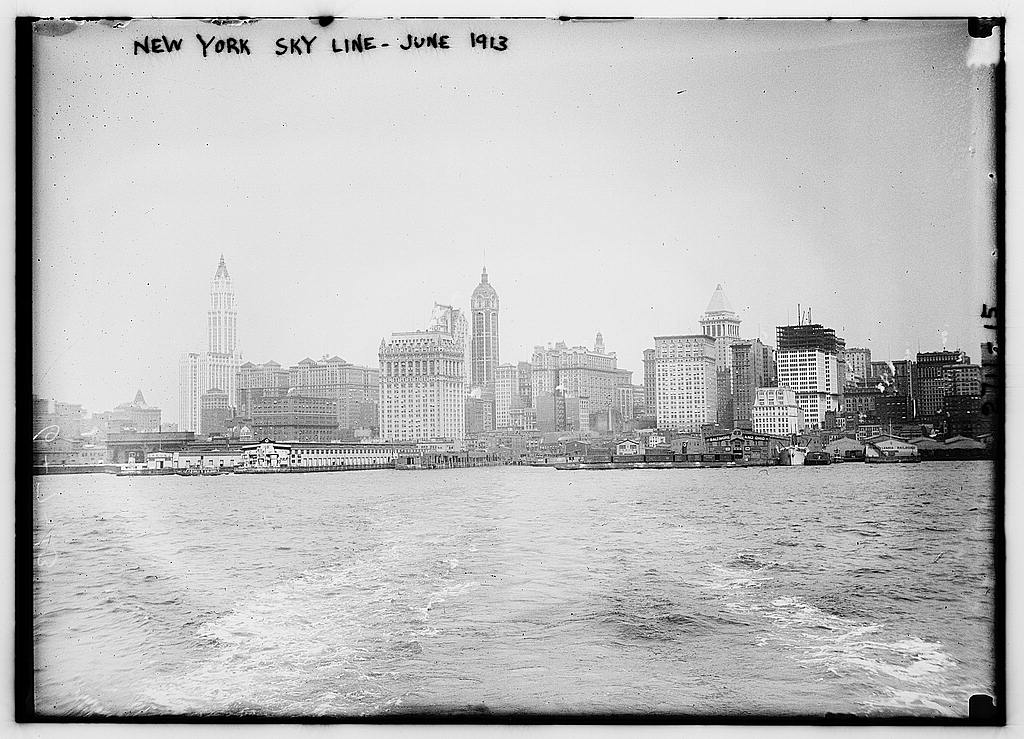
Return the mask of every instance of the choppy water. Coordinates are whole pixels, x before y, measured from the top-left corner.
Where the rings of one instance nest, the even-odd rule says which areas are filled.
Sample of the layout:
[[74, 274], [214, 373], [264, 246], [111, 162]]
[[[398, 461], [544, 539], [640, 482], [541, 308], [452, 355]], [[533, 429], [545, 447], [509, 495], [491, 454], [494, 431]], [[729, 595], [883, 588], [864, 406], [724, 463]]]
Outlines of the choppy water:
[[368, 715], [407, 710], [472, 710], [553, 712], [818, 713], [833, 711], [872, 715], [966, 715], [969, 695], [993, 690], [992, 464], [973, 462], [903, 466], [565, 472], [527, 468], [254, 476], [128, 478], [94, 475], [36, 477], [36, 705], [42, 713], [219, 712], [302, 715]]

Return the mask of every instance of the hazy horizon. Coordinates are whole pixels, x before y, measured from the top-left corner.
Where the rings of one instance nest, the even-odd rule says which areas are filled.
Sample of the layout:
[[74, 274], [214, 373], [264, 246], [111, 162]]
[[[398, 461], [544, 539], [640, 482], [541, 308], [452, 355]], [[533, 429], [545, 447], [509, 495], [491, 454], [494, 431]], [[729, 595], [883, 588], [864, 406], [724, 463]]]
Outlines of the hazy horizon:
[[[169, 423], [177, 421], [178, 359], [186, 351], [205, 351], [209, 285], [222, 252], [237, 294], [242, 361], [292, 363], [326, 355], [376, 367], [379, 341], [393, 332], [426, 328], [434, 301], [466, 308], [484, 263], [500, 298], [500, 362], [529, 361], [534, 346], [558, 341], [591, 347], [597, 330], [636, 384], [642, 383], [642, 353], [658, 334], [699, 333], [698, 319], [719, 282], [742, 321], [741, 335], [775, 344], [775, 326], [795, 323], [797, 302], [848, 342], [889, 361], [922, 351], [961, 347], [976, 362], [984, 333], [978, 311], [994, 294], [987, 204], [980, 197], [988, 99], [978, 100], [964, 21], [674, 21], [568, 24], [551, 21], [343, 21], [322, 28], [307, 21], [266, 21], [234, 29], [197, 22], [135, 21], [118, 30], [90, 23], [65, 37], [37, 38], [36, 55], [33, 392], [101, 411], [131, 399], [139, 388]], [[345, 55], [324, 48], [300, 59], [274, 56], [275, 37], [305, 34], [323, 45], [361, 31], [396, 44], [408, 32], [448, 31], [454, 49]], [[203, 58], [194, 34], [249, 37], [252, 56]], [[146, 35], [180, 35], [186, 46], [179, 54], [134, 56], [131, 42]], [[508, 35], [508, 51], [482, 53], [463, 42], [471, 29]]]

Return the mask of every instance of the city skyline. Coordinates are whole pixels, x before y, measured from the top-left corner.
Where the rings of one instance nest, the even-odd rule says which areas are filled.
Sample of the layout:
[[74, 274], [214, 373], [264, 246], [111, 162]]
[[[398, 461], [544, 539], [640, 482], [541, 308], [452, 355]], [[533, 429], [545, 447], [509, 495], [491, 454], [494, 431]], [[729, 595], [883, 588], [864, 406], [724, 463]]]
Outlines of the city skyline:
[[[123, 50], [114, 30], [90, 25], [39, 57], [58, 80], [38, 103], [37, 139], [70, 167], [41, 166], [37, 180], [39, 208], [63, 215], [36, 228], [36, 390], [103, 409], [142, 388], [151, 403], [173, 413], [178, 353], [203, 344], [207, 262], [224, 253], [236, 283], [243, 360], [291, 362], [327, 354], [372, 367], [380, 339], [401, 327], [426, 326], [435, 301], [467, 309], [483, 261], [501, 296], [501, 362], [526, 360], [537, 343], [588, 344], [597, 330], [637, 378], [653, 336], [693, 332], [715, 284], [722, 283], [743, 321], [743, 337], [774, 343], [775, 326], [795, 323], [797, 302], [848, 341], [890, 361], [944, 344], [974, 353], [987, 336], [978, 313], [991, 298], [993, 269], [983, 245], [988, 211], [963, 196], [977, 191], [973, 136], [979, 109], [946, 103], [972, 82], [968, 37], [956, 22], [716, 24], [651, 21], [634, 26], [576, 28], [588, 41], [577, 53], [563, 50], [557, 23], [505, 22], [526, 52], [500, 57], [387, 57], [375, 62], [383, 87], [343, 65], [307, 78], [259, 54], [213, 78], [193, 55], [122, 64]], [[274, 87], [269, 106], [253, 107], [238, 92], [263, 85]], [[272, 20], [247, 29], [257, 45], [277, 32]], [[427, 29], [431, 21], [395, 21], [374, 28]], [[122, 153], [115, 163], [96, 159], [112, 146]], [[132, 29], [157, 32], [156, 22], [137, 21]], [[155, 180], [136, 176], [148, 167], [165, 173]], [[197, 122], [189, 114], [200, 105], [210, 111]], [[333, 33], [356, 29], [356, 21], [344, 21]], [[91, 176], [100, 165], [111, 172], [100, 181]]]
[[[739, 318], [739, 333], [734, 337], [737, 341], [757, 339], [771, 347], [776, 347], [775, 330], [778, 326], [795, 325], [800, 320], [808, 324], [807, 313], [810, 306], [803, 305], [802, 318], [796, 317], [797, 305], [793, 310], [794, 318], [786, 323], [772, 324], [757, 322], [760, 333], [749, 332], [744, 314], [734, 311], [723, 284], [719, 283], [711, 292], [709, 304], [693, 318], [689, 325], [667, 334], [686, 335], [702, 335], [704, 330], [702, 324], [717, 325], [715, 314], [723, 312], [732, 315], [731, 321], [735, 323], [735, 315]], [[174, 383], [179, 391], [169, 393], [156, 386], [140, 385], [135, 390], [144, 390], [155, 397], [170, 396], [170, 402], [162, 406], [154, 401], [154, 406], [162, 409], [164, 422], [182, 424], [180, 413], [175, 414], [185, 401], [180, 394], [181, 383], [180, 364], [188, 357], [198, 357], [210, 352], [179, 351], [179, 374]], [[361, 362], [351, 358], [360, 354], [345, 350], [332, 352], [325, 350], [320, 352], [305, 352], [300, 358], [288, 359], [279, 362], [283, 368], [299, 365], [302, 361], [311, 359], [315, 361], [344, 354], [343, 359], [350, 364], [361, 367], [379, 367], [379, 358], [375, 357], [368, 362]], [[915, 357], [918, 351], [961, 350], [972, 356], [972, 347], [958, 345], [921, 345], [912, 350], [908, 347], [903, 355], [896, 357], [880, 357], [869, 342], [864, 346], [853, 345], [848, 339], [846, 344], [849, 349], [864, 348], [869, 349], [873, 361], [896, 361]], [[501, 358], [499, 364], [513, 364], [524, 361], [528, 362], [536, 347], [549, 347], [562, 341], [569, 347], [592, 347], [593, 339], [576, 340], [557, 335], [540, 343], [534, 343], [519, 356]], [[643, 351], [640, 352], [639, 361], [634, 362], [620, 351], [612, 349], [611, 353], [615, 354], [624, 368], [633, 372], [635, 384], [643, 381]], [[224, 299], [219, 295], [223, 289], [218, 283], [227, 273], [226, 260], [222, 254], [208, 291], [212, 300]], [[207, 329], [209, 346], [213, 347], [219, 340], [219, 320], [214, 318], [213, 308], [207, 310]], [[278, 362], [281, 357], [277, 352], [268, 356], [255, 358], [241, 353], [240, 363], [252, 362], [258, 365], [268, 362]], [[81, 403], [86, 409], [99, 412], [100, 408], [115, 407], [112, 403], [106, 406], [92, 406], [77, 398], [63, 398], [36, 392], [41, 397], [49, 397]], [[245, 317], [241, 321], [242, 329], [237, 328], [237, 313], [243, 311], [232, 310], [230, 335], [244, 335]], [[419, 326], [407, 330], [431, 331], [433, 318]], [[466, 353], [468, 357], [473, 336], [471, 329], [466, 339]], [[218, 384], [229, 386], [225, 390], [234, 398], [233, 383], [226, 381]], [[472, 299], [467, 299], [461, 304], [453, 300], [451, 307], [469, 306]], [[124, 394], [127, 390], [110, 389], [112, 395]], [[384, 336], [402, 332], [397, 329], [391, 329]], [[435, 301], [432, 305], [435, 310], [439, 307], [448, 308]], [[646, 342], [653, 346], [655, 338], [652, 334]], [[237, 295], [232, 293], [233, 306], [237, 306]], [[602, 334], [601, 328], [596, 328], [596, 333]], [[198, 394], [195, 399], [198, 409]], [[824, 325], [832, 327], [826, 320]], [[502, 320], [510, 320], [507, 315]], [[837, 335], [842, 335], [838, 329]]]
[[[712, 343], [719, 344], [726, 335], [725, 325], [729, 325], [728, 334], [731, 343], [759, 340], [770, 348], [777, 349], [776, 331], [777, 327], [810, 323], [809, 306], [804, 306], [799, 316], [792, 321], [771, 327], [771, 334], [762, 326], [761, 333], [748, 335], [743, 315], [733, 310], [731, 303], [722, 284], [718, 283], [710, 296], [710, 300], [704, 310], [697, 315], [688, 327], [672, 333], [681, 336], [698, 336], [721, 337]], [[222, 254], [209, 288], [210, 304], [207, 314], [207, 328], [209, 348], [219, 348], [224, 336], [230, 335], [231, 341], [228, 354], [235, 348], [234, 340], [238, 332], [238, 323], [233, 281], [229, 276], [225, 258]], [[184, 380], [180, 375], [186, 359], [204, 356], [215, 352], [181, 352], [179, 362], [178, 393], [167, 406], [153, 405], [161, 408], [163, 422], [176, 424], [181, 428], [182, 420], [179, 414], [175, 419], [174, 410], [182, 408], [187, 401], [180, 395]], [[530, 350], [517, 357], [500, 359], [499, 364], [505, 365], [528, 362], [537, 347], [548, 348], [554, 345], [563, 344], [569, 348], [592, 347], [593, 341], [573, 341], [555, 337], [540, 344], [535, 343]], [[331, 359], [338, 360], [338, 354], [323, 353], [306, 353], [302, 358], [279, 363], [282, 369], [295, 368], [305, 362]], [[459, 304], [445, 305], [434, 302], [430, 322], [407, 330], [426, 333], [436, 330], [437, 312], [438, 308], [459, 310]], [[908, 350], [900, 359], [912, 359], [919, 351], [962, 350], [969, 356], [973, 355], [970, 347], [954, 346], [923, 346], [913, 351]], [[633, 385], [644, 381], [643, 356], [642, 352], [638, 366], [635, 370], [626, 357], [623, 369], [633, 372]], [[278, 354], [272, 356], [255, 358], [242, 355], [239, 362], [260, 365], [278, 360]], [[892, 365], [893, 358], [880, 358], [870, 346], [856, 347], [845, 341], [847, 350], [856, 349], [867, 349], [871, 354], [872, 362], [884, 361]], [[350, 359], [347, 353], [343, 360], [356, 367], [380, 368], [379, 360], [363, 363]], [[470, 360], [473, 334], [471, 330], [465, 338], [464, 348], [467, 364]], [[218, 313], [219, 301], [230, 301], [230, 320]], [[76, 398], [59, 398], [54, 395], [52, 399], [80, 403], [89, 411], [99, 412], [99, 407], [94, 408]], [[225, 381], [217, 384], [228, 386], [225, 390], [233, 405], [235, 395], [234, 382]], [[731, 367], [731, 357], [727, 359], [719, 346], [716, 350], [720, 355], [725, 367]], [[609, 352], [617, 357], [622, 364], [624, 355], [614, 349]], [[603, 333], [597, 328], [597, 336], [604, 352]], [[159, 388], [148, 388], [146, 392], [161, 395]], [[403, 330], [391, 330], [384, 338], [392, 334], [402, 334]], [[648, 343], [653, 347], [656, 337], [651, 336]], [[199, 393], [194, 400], [198, 409]], [[472, 387], [475, 383], [467, 382], [467, 387]], [[471, 294], [476, 295], [480, 285]], [[464, 305], [472, 304], [469, 298]], [[471, 378], [467, 369], [467, 381]], [[227, 280], [226, 296], [224, 284]], [[136, 390], [142, 392], [142, 386]]]

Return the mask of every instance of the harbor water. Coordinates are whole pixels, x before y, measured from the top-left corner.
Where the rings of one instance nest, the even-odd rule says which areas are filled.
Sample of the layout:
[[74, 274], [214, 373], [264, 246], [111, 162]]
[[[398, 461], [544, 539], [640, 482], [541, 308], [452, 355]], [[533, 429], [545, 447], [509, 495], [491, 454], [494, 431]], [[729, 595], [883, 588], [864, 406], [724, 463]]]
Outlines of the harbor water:
[[990, 461], [899, 465], [683, 470], [562, 471], [522, 467], [421, 471], [376, 471], [295, 475], [131, 478], [100, 474], [35, 477], [34, 598], [36, 706], [44, 715], [219, 713], [301, 716], [375, 716], [404, 712], [684, 713], [737, 715], [850, 713], [866, 716], [966, 716], [969, 696], [993, 691], [993, 466]]

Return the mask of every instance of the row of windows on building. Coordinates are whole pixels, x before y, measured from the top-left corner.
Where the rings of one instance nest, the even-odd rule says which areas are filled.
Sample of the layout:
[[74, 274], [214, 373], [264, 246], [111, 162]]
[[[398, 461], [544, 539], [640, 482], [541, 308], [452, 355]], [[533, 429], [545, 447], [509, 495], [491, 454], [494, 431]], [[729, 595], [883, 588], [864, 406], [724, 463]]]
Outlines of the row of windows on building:
[[422, 360], [392, 361], [384, 362], [382, 366], [382, 373], [388, 377], [394, 377], [424, 375], [437, 375], [462, 376], [464, 369], [464, 361], [450, 359], [452, 360]]

